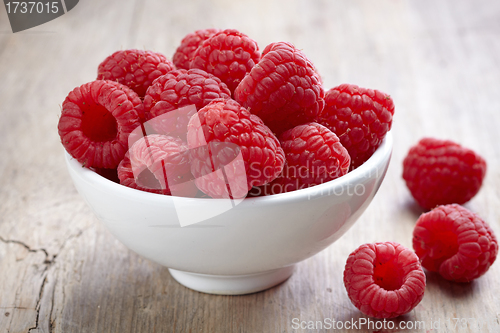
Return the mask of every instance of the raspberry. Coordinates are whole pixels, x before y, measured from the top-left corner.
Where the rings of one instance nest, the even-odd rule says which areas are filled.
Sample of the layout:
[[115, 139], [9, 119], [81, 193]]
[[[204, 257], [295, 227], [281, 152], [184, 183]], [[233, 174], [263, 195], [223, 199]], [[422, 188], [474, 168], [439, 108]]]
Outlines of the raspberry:
[[191, 181], [193, 177], [190, 171], [189, 160], [189, 156], [186, 145], [179, 139], [163, 135], [153, 134], [140, 139], [135, 142], [118, 168], [118, 174], [121, 184], [130, 187], [155, 193], [170, 194], [178, 196], [187, 196], [192, 197], [197, 194], [197, 189]]
[[197, 48], [207, 39], [211, 37], [222, 30], [218, 29], [204, 29], [202, 30], [198, 30], [193, 33], [187, 35], [182, 39], [181, 44], [176, 50], [173, 56], [173, 62], [178, 69], [189, 69], [194, 54]]
[[58, 129], [61, 141], [67, 152], [86, 167], [115, 169], [127, 151], [128, 144], [127, 140], [129, 135], [136, 127], [140, 126], [140, 119], [139, 114], [143, 113], [143, 105], [137, 94], [125, 86], [115, 82], [98, 80], [79, 86], [69, 93], [62, 105], [62, 112], [58, 125]]
[[350, 254], [347, 260], [344, 272], [344, 284], [351, 301], [363, 314], [377, 318], [393, 318], [407, 313], [417, 306], [424, 296], [426, 281], [425, 276], [417, 255], [412, 251], [397, 243], [391, 242], [382, 242], [362, 245]]
[[165, 114], [182, 107], [195, 104], [197, 111], [214, 99], [219, 98], [230, 98], [230, 92], [225, 84], [221, 82], [219, 78], [200, 69], [194, 69], [186, 70], [182, 69], [173, 71], [158, 78], [151, 86], [148, 90], [144, 99], [144, 105], [147, 119], [157, 118], [151, 125], [158, 133], [169, 134], [174, 131], [174, 127], [183, 126], [184, 131], [190, 118], [177, 119], [175, 122], [167, 116], [158, 117]]
[[136, 92], [140, 97], [144, 97], [147, 89], [156, 78], [167, 73], [175, 68], [174, 64], [168, 60], [162, 54], [150, 51], [145, 51], [132, 49], [130, 50], [118, 51], [109, 56], [102, 62], [98, 65], [98, 80], [110, 80], [118, 82], [127, 86]]
[[498, 251], [498, 245], [497, 240], [491, 228], [477, 215], [457, 204], [452, 204], [437, 207], [429, 212], [422, 214], [417, 221], [413, 233], [413, 247], [416, 253], [420, 257], [423, 267], [430, 271], [437, 272], [445, 279], [458, 282], [468, 282], [483, 275], [495, 261]]
[[453, 203], [462, 204], [468, 201], [478, 193], [486, 172], [486, 163], [484, 159], [471, 150], [463, 147], [454, 142], [429, 138], [424, 138], [416, 145], [410, 149], [403, 162], [403, 177], [412, 195], [421, 207], [428, 210], [440, 205]]
[[238, 103], [230, 99], [216, 99], [199, 111], [189, 122], [187, 135], [188, 145], [192, 152], [192, 163], [191, 170], [196, 179], [196, 184], [200, 190], [214, 198], [243, 198], [251, 187], [263, 185], [275, 179], [282, 171], [285, 159], [284, 154], [278, 140], [260, 118], [252, 114]]
[[133, 172], [129, 154], [128, 151], [118, 166], [117, 171], [119, 182], [120, 184], [125, 186], [143, 191], [154, 193], [163, 194], [167, 194], [165, 190], [162, 189], [160, 184], [153, 174], [148, 169], [144, 168], [144, 172], [140, 173], [136, 177]]
[[350, 158], [348, 152], [339, 141], [338, 137], [327, 128], [319, 124], [313, 122], [306, 124], [297, 126], [284, 132], [280, 137], [280, 142], [285, 154], [286, 162], [285, 166], [281, 175], [271, 183], [264, 186], [263, 191], [267, 194], [275, 194], [293, 191], [317, 185], [337, 178], [347, 173], [350, 165]]
[[227, 29], [216, 34], [204, 41], [194, 53], [190, 68], [198, 68], [206, 71], [218, 77], [227, 85], [232, 93], [243, 78], [260, 59], [260, 55], [257, 43], [246, 35], [234, 29]]
[[367, 160], [381, 144], [387, 132], [391, 129], [394, 110], [394, 103], [390, 96], [377, 90], [367, 89], [350, 84], [343, 84], [326, 92], [325, 97], [326, 105], [324, 109], [319, 115], [316, 121], [332, 130], [339, 138], [341, 142], [348, 151], [352, 160], [352, 168], [356, 168]]
[[284, 42], [271, 43], [264, 49], [261, 60], [254, 66], [250, 72], [241, 82], [234, 92], [234, 96], [237, 101], [253, 113], [257, 115], [278, 135], [285, 131], [298, 125], [313, 121], [324, 108], [324, 91], [321, 84], [321, 79], [310, 60], [305, 56], [303, 52], [295, 48], [292, 44]]

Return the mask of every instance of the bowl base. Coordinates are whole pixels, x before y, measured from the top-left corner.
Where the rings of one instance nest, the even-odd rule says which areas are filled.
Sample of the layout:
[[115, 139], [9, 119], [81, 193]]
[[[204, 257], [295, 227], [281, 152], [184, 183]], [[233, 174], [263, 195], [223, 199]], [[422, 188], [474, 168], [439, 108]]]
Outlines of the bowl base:
[[291, 265], [286, 267], [260, 273], [245, 275], [212, 275], [186, 272], [173, 269], [169, 269], [171, 276], [179, 283], [191, 289], [205, 293], [223, 295], [240, 295], [253, 293], [265, 290], [277, 285], [285, 281], [292, 275], [295, 266]]

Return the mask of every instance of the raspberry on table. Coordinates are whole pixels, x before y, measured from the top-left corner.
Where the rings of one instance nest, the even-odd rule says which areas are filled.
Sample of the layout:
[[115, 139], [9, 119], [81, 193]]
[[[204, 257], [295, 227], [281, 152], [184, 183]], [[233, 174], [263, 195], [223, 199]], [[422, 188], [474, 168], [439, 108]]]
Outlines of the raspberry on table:
[[313, 121], [323, 109], [325, 104], [321, 79], [314, 66], [304, 53], [296, 48], [292, 44], [285, 42], [270, 43], [264, 50], [261, 59], [241, 82], [234, 92], [235, 99], [254, 114], [258, 115], [275, 134], [279, 135], [286, 130], [305, 123]]
[[352, 168], [356, 168], [365, 162], [375, 151], [381, 144], [387, 133], [391, 128], [395, 108], [392, 98], [388, 95], [377, 90], [363, 88], [352, 84], [342, 84], [327, 91], [325, 95], [326, 105], [315, 121], [327, 127], [339, 137], [341, 142], [348, 151], [352, 160]]
[[69, 93], [62, 105], [62, 112], [58, 125], [58, 131], [63, 145], [68, 153], [86, 167], [113, 169], [117, 167], [128, 149], [128, 136], [136, 127], [140, 126], [140, 114], [144, 114], [142, 102], [137, 94], [124, 85], [111, 81], [96, 80], [76, 88]]
[[166, 189], [162, 189], [161, 185], [152, 173], [146, 168], [136, 177], [133, 172], [131, 163], [129, 153], [127, 152], [117, 168], [117, 173], [120, 184], [125, 186], [143, 191], [160, 194], [167, 194]]
[[180, 46], [176, 50], [173, 56], [172, 60], [177, 69], [189, 69], [194, 54], [197, 48], [207, 39], [211, 37], [222, 30], [218, 29], [210, 29], [206, 29], [198, 30], [185, 36], [182, 40]]
[[430, 271], [437, 272], [445, 279], [457, 282], [469, 282], [485, 274], [495, 260], [498, 253], [498, 242], [490, 226], [477, 215], [458, 204], [439, 206], [428, 212], [421, 215], [417, 221], [413, 233], [413, 247], [416, 253], [420, 257], [423, 267]]
[[414, 252], [395, 242], [382, 242], [371, 244], [363, 244], [349, 255], [344, 269], [344, 284], [351, 301], [363, 314], [377, 318], [393, 318], [407, 313], [417, 306], [423, 298], [426, 284], [426, 279], [418, 257]]
[[243, 198], [253, 186], [260, 186], [272, 181], [281, 173], [285, 160], [284, 153], [278, 140], [260, 118], [252, 114], [245, 108], [235, 101], [230, 99], [216, 99], [200, 110], [197, 114], [192, 117], [188, 125], [187, 141], [191, 152], [191, 170], [196, 179], [195, 182], [199, 189], [214, 198]]
[[185, 131], [189, 118], [178, 119], [174, 121], [166, 114], [174, 110], [190, 105], [195, 105], [197, 110], [200, 109], [216, 98], [230, 98], [230, 92], [226, 85], [219, 78], [200, 69], [193, 69], [187, 70], [182, 69], [172, 71], [156, 79], [147, 91], [144, 100], [144, 106], [147, 120], [157, 119], [150, 123], [157, 133], [168, 134], [174, 131], [173, 127], [178, 127], [182, 125]]
[[245, 76], [260, 59], [260, 54], [257, 43], [246, 35], [234, 29], [228, 29], [219, 32], [204, 41], [196, 50], [189, 68], [199, 68], [218, 77], [227, 85], [232, 93]]
[[141, 190], [156, 193], [170, 195], [190, 197], [194, 197], [197, 192], [190, 169], [188, 148], [182, 140], [165, 135], [151, 134], [136, 141], [130, 149], [125, 157], [118, 167], [118, 176], [122, 185]]
[[317, 123], [312, 122], [306, 124], [297, 126], [282, 133], [279, 139], [285, 155], [286, 162], [282, 173], [279, 177], [269, 184], [265, 185], [262, 189], [265, 195], [283, 193], [293, 191], [317, 185], [337, 178], [344, 175], [348, 172], [350, 164], [350, 157], [347, 151], [342, 145], [336, 135], [327, 128]]
[[136, 92], [140, 97], [144, 97], [147, 89], [156, 78], [169, 72], [175, 69], [174, 64], [166, 58], [163, 54], [150, 51], [145, 51], [134, 49], [118, 51], [109, 56], [102, 62], [98, 65], [98, 80], [110, 80], [118, 82], [127, 86]]
[[403, 177], [409, 190], [414, 198], [421, 207], [428, 210], [440, 205], [456, 203], [463, 204], [476, 195], [480, 188], [486, 172], [486, 163], [484, 159], [473, 151], [449, 140], [442, 140], [431, 138], [423, 138], [413, 147], [409, 151], [403, 162]]

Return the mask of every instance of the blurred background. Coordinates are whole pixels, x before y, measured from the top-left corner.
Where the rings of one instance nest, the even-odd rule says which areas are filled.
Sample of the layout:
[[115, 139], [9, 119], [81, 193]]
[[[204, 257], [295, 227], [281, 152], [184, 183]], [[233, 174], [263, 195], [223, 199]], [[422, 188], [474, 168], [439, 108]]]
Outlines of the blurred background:
[[[409, 148], [425, 135], [453, 140], [475, 150], [488, 161], [488, 171], [482, 190], [466, 207], [478, 213], [500, 236], [500, 133], [500, 1], [432, 0], [330, 1], [326, 0], [256, 1], [153, 1], [83, 0], [68, 13], [43, 25], [13, 34], [4, 7], [0, 8], [0, 332], [294, 332], [291, 320], [356, 319], [364, 316], [349, 302], [342, 281], [342, 271], [348, 254], [364, 242], [396, 241], [410, 248], [413, 226], [421, 211], [414, 203], [402, 179], [402, 161]], [[235, 28], [257, 41], [262, 51], [269, 42], [290, 41], [310, 58], [323, 78], [325, 90], [346, 82], [391, 94], [396, 106], [392, 132], [394, 139], [393, 157], [386, 179], [371, 205], [351, 230], [326, 250], [299, 265], [293, 276], [282, 285], [261, 293], [235, 297], [206, 295], [189, 290], [176, 283], [165, 268], [137, 256], [115, 240], [97, 220], [74, 189], [65, 167], [57, 126], [62, 102], [73, 88], [96, 78], [98, 64], [116, 50], [135, 48], [161, 52], [170, 59], [185, 34], [204, 28]], [[440, 320], [444, 331], [454, 331], [445, 321], [454, 318], [475, 318], [485, 325], [481, 331], [498, 331], [500, 306], [495, 294], [500, 291], [500, 264], [495, 263], [487, 274], [473, 283], [460, 285], [445, 281], [432, 274], [427, 274], [428, 284], [424, 300], [410, 314], [395, 320]], [[463, 331], [478, 331], [470, 324]]]

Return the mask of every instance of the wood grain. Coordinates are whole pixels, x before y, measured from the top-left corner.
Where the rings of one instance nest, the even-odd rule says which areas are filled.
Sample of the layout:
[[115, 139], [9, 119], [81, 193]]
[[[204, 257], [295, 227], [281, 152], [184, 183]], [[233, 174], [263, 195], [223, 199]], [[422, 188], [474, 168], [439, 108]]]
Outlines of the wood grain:
[[[349, 302], [342, 281], [343, 266], [349, 253], [362, 243], [393, 240], [411, 248], [411, 235], [415, 221], [421, 212], [411, 198], [401, 178], [401, 163], [409, 147], [425, 135], [454, 140], [479, 152], [488, 161], [488, 172], [482, 191], [465, 206], [479, 213], [500, 236], [500, 130], [500, 61], [500, 2], [491, 0], [404, 1], [400, 0], [364, 1], [264, 1], [242, 2], [225, 0], [205, 1], [89, 1], [82, 1], [66, 15], [28, 31], [12, 34], [4, 8], [0, 10], [0, 332], [298, 332], [323, 332], [327, 329], [293, 329], [292, 320], [319, 321], [329, 317], [342, 322], [366, 318]], [[192, 291], [177, 284], [165, 268], [144, 259], [125, 248], [99, 223], [76, 192], [65, 169], [63, 153], [56, 130], [61, 103], [72, 88], [95, 78], [98, 63], [115, 50], [132, 48], [153, 49], [171, 57], [183, 36], [194, 30], [207, 27], [236, 28], [257, 40], [261, 47], [278, 40], [290, 41], [303, 50], [312, 60], [323, 77], [326, 89], [347, 82], [385, 91], [395, 99], [396, 109], [393, 131], [394, 149], [391, 165], [381, 189], [370, 206], [359, 220], [341, 239], [319, 254], [299, 264], [293, 276], [283, 284], [264, 292], [242, 296], [213, 296]], [[498, 332], [500, 316], [500, 263], [495, 263], [487, 274], [470, 284], [456, 284], [442, 280], [434, 274], [428, 274], [425, 298], [412, 312], [392, 322], [424, 321], [426, 328], [379, 331], [430, 332], [432, 320], [441, 322], [439, 332]], [[455, 328], [454, 318], [471, 318], [484, 326], [479, 331], [470, 320], [466, 328]]]

